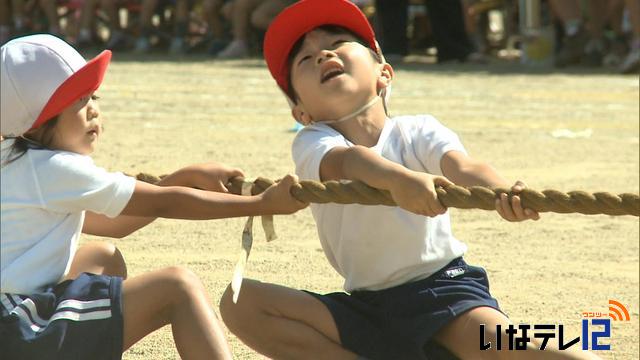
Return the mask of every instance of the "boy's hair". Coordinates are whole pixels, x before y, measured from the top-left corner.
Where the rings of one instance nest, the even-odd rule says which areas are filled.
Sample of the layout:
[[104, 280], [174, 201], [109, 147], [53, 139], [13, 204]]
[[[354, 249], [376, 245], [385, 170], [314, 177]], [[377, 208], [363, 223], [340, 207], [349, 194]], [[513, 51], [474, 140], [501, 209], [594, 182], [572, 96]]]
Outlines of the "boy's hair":
[[[323, 25], [312, 30], [321, 30], [333, 35], [348, 34], [354, 37], [359, 44], [368, 48], [373, 59], [380, 63], [384, 62], [381, 54], [375, 52], [369, 48], [365, 39], [351, 31], [343, 27], [335, 25]], [[289, 91], [286, 95], [296, 104], [299, 98], [293, 86], [291, 78], [291, 71], [294, 59], [300, 51], [306, 37], [305, 33], [293, 46], [287, 58], [287, 68], [289, 69], [287, 81]]]

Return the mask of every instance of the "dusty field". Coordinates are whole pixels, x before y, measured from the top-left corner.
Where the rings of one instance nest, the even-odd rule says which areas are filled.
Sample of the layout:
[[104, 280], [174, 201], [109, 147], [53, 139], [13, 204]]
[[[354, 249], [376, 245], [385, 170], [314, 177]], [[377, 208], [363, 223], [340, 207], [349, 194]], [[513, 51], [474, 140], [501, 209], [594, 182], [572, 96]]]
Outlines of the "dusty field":
[[[444, 67], [422, 64], [398, 68], [391, 105], [392, 114], [431, 113], [459, 134], [471, 155], [488, 161], [511, 180], [521, 179], [537, 189], [639, 192], [639, 77], [589, 73], [525, 74], [495, 64], [486, 69], [470, 67]], [[173, 62], [163, 59], [141, 62], [115, 58], [100, 93], [103, 115], [107, 118], [106, 131], [94, 160], [110, 170], [161, 174], [196, 162], [217, 161], [243, 168], [250, 179], [259, 176], [275, 178], [294, 170], [289, 151], [293, 134], [287, 131], [293, 124], [284, 101], [261, 61], [223, 62], [201, 61]], [[639, 220], [631, 216], [621, 217], [544, 214], [541, 221], [513, 224], [502, 221], [495, 212], [452, 210], [454, 233], [470, 246], [466, 261], [486, 267], [490, 276], [493, 294], [516, 323], [562, 323], [570, 336], [579, 336], [582, 311], [607, 311], [609, 298], [619, 300], [629, 308], [631, 322], [613, 322], [610, 351], [600, 353], [606, 359], [637, 359], [639, 355]], [[244, 218], [203, 222], [160, 220], [123, 240], [116, 241], [128, 261], [130, 276], [178, 263], [190, 268], [203, 279], [215, 306], [231, 277], [238, 252]], [[324, 258], [309, 210], [290, 216], [275, 217], [279, 239], [267, 245], [258, 230], [246, 276], [315, 291], [334, 291], [341, 288], [341, 280]], [[136, 345], [123, 355], [125, 359], [178, 359], [168, 327]], [[230, 334], [229, 340], [236, 359], [261, 358]], [[553, 138], [551, 132], [563, 128], [574, 131], [593, 130], [589, 138]]]

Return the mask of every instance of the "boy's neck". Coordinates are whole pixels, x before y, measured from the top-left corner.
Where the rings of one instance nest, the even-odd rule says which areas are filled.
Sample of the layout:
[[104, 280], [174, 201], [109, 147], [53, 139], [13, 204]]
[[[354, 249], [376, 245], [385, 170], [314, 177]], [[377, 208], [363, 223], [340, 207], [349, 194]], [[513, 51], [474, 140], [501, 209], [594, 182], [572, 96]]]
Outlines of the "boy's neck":
[[356, 145], [360, 145], [368, 147], [372, 147], [377, 144], [386, 120], [386, 115], [383, 102], [378, 100], [372, 107], [348, 120], [333, 124], [327, 124], [340, 133], [351, 142]]

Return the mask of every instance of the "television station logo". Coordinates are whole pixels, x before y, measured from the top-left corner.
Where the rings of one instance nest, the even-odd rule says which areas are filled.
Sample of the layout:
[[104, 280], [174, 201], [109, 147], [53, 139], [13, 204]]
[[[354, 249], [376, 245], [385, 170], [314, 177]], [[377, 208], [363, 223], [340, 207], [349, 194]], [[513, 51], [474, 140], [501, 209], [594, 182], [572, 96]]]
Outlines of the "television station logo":
[[480, 350], [488, 350], [492, 348], [496, 350], [526, 350], [528, 345], [534, 339], [539, 350], [545, 350], [549, 341], [556, 338], [559, 350], [565, 350], [581, 342], [581, 350], [611, 350], [611, 341], [604, 341], [612, 338], [611, 327], [612, 321], [629, 322], [630, 316], [626, 306], [619, 301], [610, 299], [608, 312], [596, 311], [582, 311], [581, 336], [573, 338], [568, 337], [565, 333], [563, 324], [509, 324], [505, 330], [501, 325], [496, 325], [495, 334], [506, 334], [508, 338], [508, 343], [504, 344], [501, 336], [496, 337], [495, 342], [488, 341], [485, 324], [480, 324]]

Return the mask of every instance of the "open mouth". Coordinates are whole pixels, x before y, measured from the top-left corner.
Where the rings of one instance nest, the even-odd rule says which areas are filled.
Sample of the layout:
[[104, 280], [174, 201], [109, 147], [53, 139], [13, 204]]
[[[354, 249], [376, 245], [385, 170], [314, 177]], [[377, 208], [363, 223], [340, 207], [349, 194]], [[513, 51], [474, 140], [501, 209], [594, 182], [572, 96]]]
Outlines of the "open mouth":
[[323, 75], [321, 79], [321, 83], [324, 83], [329, 80], [343, 74], [344, 72], [345, 71], [339, 68], [334, 68], [330, 70], [329, 70], [325, 73]]

